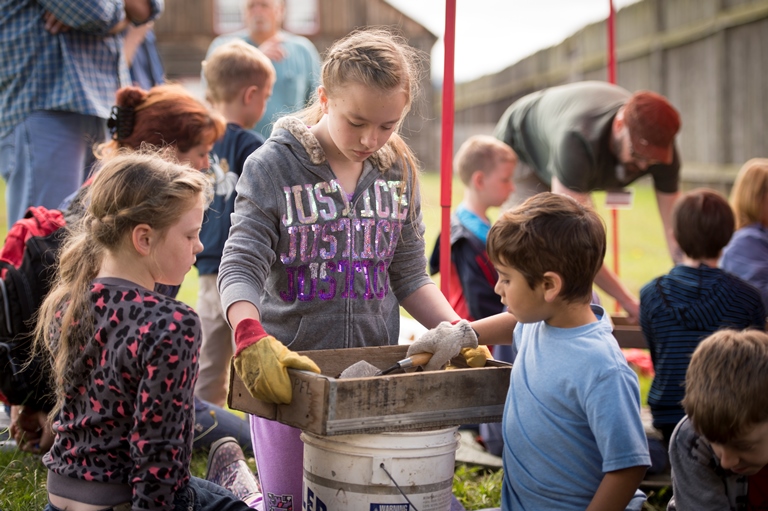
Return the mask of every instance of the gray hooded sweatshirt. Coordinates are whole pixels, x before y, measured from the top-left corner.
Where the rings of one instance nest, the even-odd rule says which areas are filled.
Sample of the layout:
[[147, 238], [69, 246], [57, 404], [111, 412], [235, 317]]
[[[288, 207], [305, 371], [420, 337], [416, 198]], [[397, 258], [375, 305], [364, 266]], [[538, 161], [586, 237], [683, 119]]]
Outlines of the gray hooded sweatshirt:
[[276, 123], [271, 138], [248, 158], [236, 188], [237, 196], [231, 227], [219, 270], [218, 285], [224, 310], [237, 301], [249, 301], [259, 309], [264, 329], [294, 351], [397, 344], [399, 319], [398, 303], [423, 286], [432, 283], [426, 273], [424, 229], [417, 193], [412, 194], [394, 151], [387, 145], [367, 159], [353, 196], [349, 199], [329, 166], [319, 142], [299, 119], [285, 116]]
[[722, 468], [709, 442], [703, 437], [696, 433], [687, 415], [677, 426], [670, 441], [669, 454], [672, 470], [673, 496], [668, 504], [667, 511], [743, 511], [747, 509], [746, 501], [748, 489], [748, 478]]

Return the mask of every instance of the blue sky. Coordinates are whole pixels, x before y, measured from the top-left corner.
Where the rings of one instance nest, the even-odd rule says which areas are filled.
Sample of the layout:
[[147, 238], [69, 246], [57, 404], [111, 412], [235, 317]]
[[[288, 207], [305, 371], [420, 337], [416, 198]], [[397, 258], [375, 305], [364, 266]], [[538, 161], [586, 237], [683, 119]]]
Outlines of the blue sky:
[[[454, 73], [457, 82], [465, 81], [500, 70], [538, 50], [558, 43], [587, 24], [607, 18], [609, 9], [609, 0], [456, 0], [456, 60]], [[438, 36], [443, 36], [445, 24], [445, 0], [385, 0], [425, 26]], [[441, 37], [432, 52], [432, 79], [440, 79], [443, 72], [443, 41]], [[638, 0], [613, 0], [615, 10]]]

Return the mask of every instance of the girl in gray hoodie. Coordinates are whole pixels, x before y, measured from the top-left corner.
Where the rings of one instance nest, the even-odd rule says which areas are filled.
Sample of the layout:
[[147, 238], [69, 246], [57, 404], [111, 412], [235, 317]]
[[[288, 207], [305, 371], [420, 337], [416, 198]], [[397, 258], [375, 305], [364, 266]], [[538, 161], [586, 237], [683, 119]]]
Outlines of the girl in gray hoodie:
[[[366, 29], [352, 33], [329, 48], [314, 102], [297, 117], [285, 117], [276, 122], [270, 139], [247, 159], [238, 186], [232, 226], [220, 266], [218, 284], [227, 317], [236, 334], [235, 368], [257, 398], [289, 403], [292, 390], [274, 368], [289, 365], [285, 350], [331, 349], [397, 344], [400, 305], [429, 329], [444, 321], [456, 322], [460, 319], [427, 275], [422, 219], [417, 182], [417, 165], [413, 153], [397, 132], [418, 88], [417, 53], [401, 39], [386, 31]], [[251, 417], [252, 439], [267, 508], [299, 508], [301, 501], [303, 447], [298, 430], [273, 421]], [[456, 344], [477, 346], [477, 339], [471, 328], [445, 325], [443, 333], [453, 334]], [[301, 367], [312, 369], [315, 364], [307, 363]]]

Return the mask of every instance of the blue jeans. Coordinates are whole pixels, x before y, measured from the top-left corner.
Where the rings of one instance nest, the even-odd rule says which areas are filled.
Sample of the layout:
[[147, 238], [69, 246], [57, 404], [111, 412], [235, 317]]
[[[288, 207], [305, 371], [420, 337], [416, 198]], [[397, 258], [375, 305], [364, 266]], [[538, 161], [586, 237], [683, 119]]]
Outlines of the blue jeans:
[[[237, 497], [226, 489], [208, 481], [195, 477], [191, 477], [188, 485], [178, 492], [173, 503], [176, 511], [250, 511], [250, 508], [243, 502], [237, 499]], [[44, 507], [44, 511], [63, 511], [49, 503]], [[113, 508], [108, 508], [103, 511], [111, 511]]]
[[12, 132], [0, 140], [0, 173], [7, 184], [6, 192], [7, 220], [9, 226], [22, 217], [29, 206], [43, 206], [47, 208], [58, 208], [62, 201], [81, 186], [94, 160], [92, 147], [107, 140], [106, 119], [64, 111], [36, 111], [16, 126]]
[[205, 448], [210, 448], [211, 444], [222, 437], [234, 437], [247, 455], [252, 455], [252, 446], [249, 422], [247, 418], [239, 416], [227, 410], [195, 397], [194, 402], [195, 410], [194, 441], [193, 445], [194, 449]]

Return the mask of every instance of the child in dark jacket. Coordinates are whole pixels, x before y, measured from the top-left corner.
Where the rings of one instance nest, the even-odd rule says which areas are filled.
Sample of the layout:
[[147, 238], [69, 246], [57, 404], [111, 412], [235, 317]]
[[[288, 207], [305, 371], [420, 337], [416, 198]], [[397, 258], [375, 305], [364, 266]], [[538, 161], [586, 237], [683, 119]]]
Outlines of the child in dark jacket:
[[[514, 189], [512, 178], [517, 160], [515, 153], [509, 146], [490, 136], [476, 135], [466, 140], [458, 150], [454, 159], [454, 170], [464, 185], [464, 198], [456, 208], [451, 219], [450, 243], [451, 247], [451, 293], [449, 301], [456, 312], [463, 318], [470, 320], [485, 318], [503, 311], [503, 306], [494, 289], [498, 276], [489, 259], [485, 248], [487, 236], [491, 223], [488, 217], [488, 210], [493, 207], [499, 207]], [[440, 237], [438, 237], [430, 261], [431, 274], [438, 274], [440, 265]]]
[[222, 310], [216, 282], [224, 246], [228, 236], [236, 197], [235, 187], [247, 158], [264, 143], [264, 137], [251, 130], [264, 114], [266, 102], [271, 95], [276, 73], [269, 59], [257, 48], [239, 39], [218, 47], [202, 65], [207, 85], [207, 97], [213, 108], [224, 117], [227, 122], [225, 135], [214, 144], [211, 154], [211, 170], [215, 179], [214, 198], [207, 211], [200, 236], [205, 248], [197, 257], [196, 265], [199, 273], [198, 301], [196, 308], [200, 315], [203, 331], [199, 377], [195, 391], [197, 396], [218, 406], [224, 406], [228, 390], [230, 361], [234, 351], [233, 335]]
[[648, 397], [654, 427], [662, 433], [665, 443], [669, 442], [673, 430], [684, 414], [681, 404], [684, 394], [684, 381], [689, 359], [701, 340], [721, 328], [764, 328], [766, 315], [759, 292], [751, 285], [717, 267], [717, 262], [721, 252], [728, 242], [734, 230], [734, 215], [726, 199], [713, 190], [699, 189], [684, 194], [676, 203], [673, 212], [674, 236], [684, 254], [682, 263], [676, 266], [667, 274], [647, 284], [641, 291], [640, 325], [649, 346], [656, 373]]
[[[486, 252], [486, 240], [491, 223], [487, 213], [490, 208], [501, 206], [514, 190], [513, 177], [518, 158], [511, 147], [491, 136], [477, 135], [469, 138], [461, 145], [454, 158], [454, 173], [459, 176], [464, 186], [464, 196], [451, 218], [450, 235], [451, 263], [449, 303], [462, 318], [470, 320], [481, 319], [503, 312], [504, 307], [494, 288], [498, 279], [498, 275]], [[467, 426], [467, 429], [476, 429], [488, 451], [497, 456], [501, 455], [503, 446], [500, 423], [489, 423], [476, 426]], [[440, 251], [441, 237], [438, 236], [429, 262], [431, 275], [440, 272]], [[511, 345], [492, 346], [492, 353], [496, 359], [513, 362]]]

